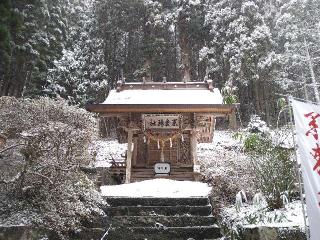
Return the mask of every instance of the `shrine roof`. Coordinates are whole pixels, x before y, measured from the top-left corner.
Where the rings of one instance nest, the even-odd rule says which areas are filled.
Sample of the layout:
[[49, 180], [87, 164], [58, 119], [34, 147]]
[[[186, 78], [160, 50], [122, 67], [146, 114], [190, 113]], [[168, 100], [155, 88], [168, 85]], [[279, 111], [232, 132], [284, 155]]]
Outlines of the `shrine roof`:
[[234, 110], [234, 105], [229, 105], [223, 104], [223, 98], [218, 88], [213, 88], [212, 83], [208, 81], [206, 82], [193, 82], [185, 83], [181, 82], [161, 83], [156, 83], [152, 82], [146, 83], [125, 83], [119, 82], [116, 90], [111, 90], [108, 96], [104, 102], [99, 104], [93, 104], [87, 105], [87, 109], [92, 112], [105, 113], [138, 112], [206, 112], [229, 113]]
[[223, 104], [223, 98], [219, 90], [216, 88], [211, 91], [202, 89], [198, 90], [183, 89], [173, 90], [161, 90], [157, 89], [153, 90], [126, 90], [119, 92], [115, 90], [111, 90], [108, 97], [102, 104], [127, 104], [131, 105], [154, 104]]

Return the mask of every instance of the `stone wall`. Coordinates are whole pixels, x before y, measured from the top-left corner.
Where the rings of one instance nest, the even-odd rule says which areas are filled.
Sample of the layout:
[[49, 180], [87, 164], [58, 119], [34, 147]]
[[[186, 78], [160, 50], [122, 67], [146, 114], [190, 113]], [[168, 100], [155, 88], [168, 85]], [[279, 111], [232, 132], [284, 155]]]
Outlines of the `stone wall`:
[[243, 227], [239, 229], [239, 239], [244, 240], [306, 240], [306, 234], [299, 228], [298, 227], [292, 228], [280, 227], [282, 228], [272, 227], [261, 226], [259, 227], [254, 227], [250, 228], [246, 227]]
[[[5, 227], [0, 227], [0, 240], [60, 240], [61, 238], [58, 234], [51, 230], [42, 228], [38, 228], [30, 226], [9, 226]], [[69, 240], [100, 240], [104, 235], [107, 225], [103, 228], [96, 227], [88, 228], [84, 228], [80, 231], [70, 233], [68, 237]], [[99, 223], [102, 224], [103, 222]]]
[[58, 240], [59, 238], [57, 234], [56, 235], [53, 231], [46, 229], [36, 228], [28, 226], [9, 226], [7, 227], [0, 227], [0, 240], [38, 240], [43, 239]]

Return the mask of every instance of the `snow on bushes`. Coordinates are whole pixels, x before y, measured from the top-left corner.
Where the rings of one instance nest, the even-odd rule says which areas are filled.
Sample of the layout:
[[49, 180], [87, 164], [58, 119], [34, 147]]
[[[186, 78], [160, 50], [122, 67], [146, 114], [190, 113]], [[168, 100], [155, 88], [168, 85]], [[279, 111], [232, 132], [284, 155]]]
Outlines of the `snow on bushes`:
[[[229, 230], [229, 235], [233, 234], [235, 237], [230, 239], [238, 239], [239, 230], [242, 230], [246, 228], [251, 229], [263, 226], [272, 228], [273, 227], [279, 228], [279, 231], [289, 230], [293, 230], [297, 228], [304, 232], [304, 223], [301, 206], [302, 206], [300, 201], [294, 201], [285, 205], [284, 208], [279, 209], [270, 211], [265, 201], [260, 204], [256, 205], [251, 205], [245, 204], [239, 211], [235, 206], [231, 206], [222, 210], [221, 216], [223, 219], [222, 225]], [[290, 238], [280, 238], [283, 239], [292, 239]]]
[[[272, 139], [271, 134], [266, 134], [252, 133], [247, 136], [244, 141], [245, 150], [249, 154], [252, 171], [254, 175], [254, 181], [257, 189], [260, 189], [265, 197], [270, 209], [278, 209], [283, 207], [283, 198], [290, 196], [295, 187], [295, 173], [294, 162], [291, 157], [293, 153], [291, 149], [284, 148], [283, 146]], [[282, 138], [279, 131], [278, 134], [274, 134], [278, 140]]]
[[216, 131], [213, 143], [198, 145], [198, 156], [202, 166], [202, 169], [205, 175], [204, 180], [212, 184], [213, 189], [212, 198], [217, 207], [222, 207], [226, 205], [235, 203], [236, 195], [243, 189], [248, 196], [250, 202], [255, 194], [261, 192], [265, 198], [270, 209], [277, 209], [283, 207], [283, 198], [291, 198], [295, 193], [296, 189], [295, 172], [292, 147], [292, 133], [286, 128], [270, 130], [264, 122], [257, 116], [253, 116], [247, 128], [235, 133], [228, 131]]
[[236, 133], [230, 131], [216, 131], [213, 139], [213, 143], [204, 143], [198, 144], [198, 158], [200, 162], [202, 171], [204, 175], [204, 181], [208, 182], [213, 188], [211, 196], [212, 200], [215, 205], [214, 210], [218, 211], [223, 207], [234, 203], [235, 201], [236, 194], [243, 189], [249, 194], [254, 192], [255, 190], [253, 183], [253, 178], [250, 167], [250, 164], [247, 157], [243, 151], [243, 143], [232, 136]]
[[94, 189], [94, 185], [79, 168], [83, 166], [88, 165], [92, 158], [88, 151], [89, 143], [96, 137], [96, 120], [84, 110], [73, 106], [69, 106], [65, 100], [52, 100], [47, 98], [33, 99], [17, 99], [10, 97], [1, 97], [0, 102], [0, 133], [7, 137], [6, 145], [0, 147], [0, 199], [0, 223], [20, 224], [20, 219], [24, 219], [23, 224], [28, 224], [53, 228], [65, 233], [81, 227], [81, 222], [90, 217], [103, 215], [100, 206], [103, 202], [99, 195]]

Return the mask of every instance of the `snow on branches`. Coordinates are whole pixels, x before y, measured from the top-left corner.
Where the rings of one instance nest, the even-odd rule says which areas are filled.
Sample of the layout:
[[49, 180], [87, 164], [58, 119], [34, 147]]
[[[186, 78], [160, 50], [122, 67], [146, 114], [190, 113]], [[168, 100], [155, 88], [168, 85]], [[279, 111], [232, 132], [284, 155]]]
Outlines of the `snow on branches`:
[[[96, 136], [96, 123], [94, 118], [84, 110], [69, 105], [63, 100], [51, 100], [47, 98], [33, 99], [18, 99], [10, 97], [1, 97], [0, 102], [0, 132], [7, 137], [6, 144], [0, 148], [0, 175], [1, 209], [6, 209], [6, 214], [0, 214], [0, 222], [9, 221], [19, 225], [19, 213], [28, 211], [37, 205], [39, 217], [32, 220], [25, 216], [34, 224], [42, 226], [52, 222], [52, 227], [64, 231], [79, 226], [81, 218], [89, 217], [92, 211], [100, 215], [104, 215], [98, 206], [102, 201], [99, 196], [94, 190], [94, 185], [81, 170], [81, 166], [87, 166], [92, 158], [88, 150], [89, 144]], [[44, 222], [43, 218], [48, 218]]]

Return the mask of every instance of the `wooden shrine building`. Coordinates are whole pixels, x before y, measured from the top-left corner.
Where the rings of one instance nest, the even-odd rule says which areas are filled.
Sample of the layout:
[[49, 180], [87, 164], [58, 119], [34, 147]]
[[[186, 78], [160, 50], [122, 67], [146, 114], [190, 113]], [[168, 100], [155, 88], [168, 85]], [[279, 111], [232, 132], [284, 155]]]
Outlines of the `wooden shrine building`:
[[154, 82], [126, 83], [122, 81], [118, 82], [116, 90], [111, 90], [106, 100], [100, 104], [87, 104], [87, 110], [98, 113], [101, 117], [110, 118], [117, 118], [117, 134], [119, 143], [128, 143], [127, 151], [124, 157], [124, 164], [118, 164], [110, 168], [113, 172], [124, 171], [126, 183], [133, 181], [137, 181], [161, 177], [179, 180], [195, 180], [200, 171], [197, 155], [197, 143], [212, 142], [216, 117], [225, 117], [233, 113], [235, 109], [234, 105], [223, 104], [223, 98], [219, 90], [213, 87], [212, 80], [201, 82]]

